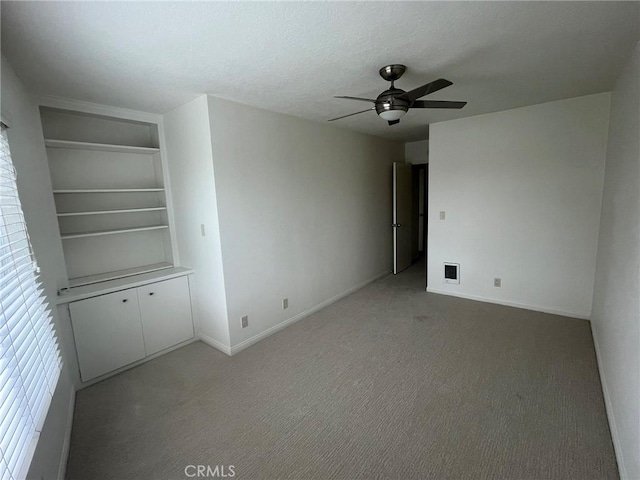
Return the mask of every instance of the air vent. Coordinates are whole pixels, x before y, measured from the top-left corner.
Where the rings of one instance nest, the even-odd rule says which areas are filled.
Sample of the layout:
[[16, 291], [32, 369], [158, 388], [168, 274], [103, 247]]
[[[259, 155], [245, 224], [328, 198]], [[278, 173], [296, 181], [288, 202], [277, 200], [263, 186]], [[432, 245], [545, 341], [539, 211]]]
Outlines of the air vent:
[[455, 284], [460, 284], [460, 265], [456, 263], [450, 263], [444, 262], [444, 283]]

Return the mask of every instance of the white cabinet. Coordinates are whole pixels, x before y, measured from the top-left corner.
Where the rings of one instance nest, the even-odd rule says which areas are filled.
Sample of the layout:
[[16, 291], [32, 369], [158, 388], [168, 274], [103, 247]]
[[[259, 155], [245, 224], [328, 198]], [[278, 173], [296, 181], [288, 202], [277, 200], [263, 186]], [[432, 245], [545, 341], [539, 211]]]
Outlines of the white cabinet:
[[145, 350], [147, 355], [151, 355], [194, 336], [189, 297], [189, 288], [187, 276], [152, 284], [137, 288], [144, 339]]
[[69, 303], [69, 307], [82, 379], [85, 382], [125, 366], [192, 338], [194, 334], [191, 310], [189, 286], [187, 275], [175, 278]]
[[82, 380], [86, 381], [141, 359], [145, 357], [144, 342], [137, 293], [135, 289], [123, 291], [71, 303], [69, 305]]

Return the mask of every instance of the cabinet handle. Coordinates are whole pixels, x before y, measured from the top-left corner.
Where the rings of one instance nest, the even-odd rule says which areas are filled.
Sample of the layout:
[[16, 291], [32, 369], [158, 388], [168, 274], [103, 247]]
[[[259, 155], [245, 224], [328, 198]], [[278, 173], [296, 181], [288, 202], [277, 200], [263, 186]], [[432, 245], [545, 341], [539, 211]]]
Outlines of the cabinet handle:
[[154, 295], [154, 292], [150, 292], [149, 294], [150, 296]]
[[125, 303], [129, 300], [127, 299], [123, 299], [122, 302]]

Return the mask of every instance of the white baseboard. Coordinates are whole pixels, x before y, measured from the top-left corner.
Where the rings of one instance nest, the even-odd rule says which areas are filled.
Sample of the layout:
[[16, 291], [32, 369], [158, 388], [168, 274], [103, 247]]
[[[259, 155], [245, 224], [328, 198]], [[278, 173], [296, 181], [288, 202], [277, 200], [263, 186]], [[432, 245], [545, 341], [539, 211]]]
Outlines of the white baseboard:
[[65, 435], [61, 453], [60, 463], [57, 480], [64, 480], [66, 477], [66, 470], [70, 447], [74, 413], [76, 393], [74, 385], [71, 391], [67, 416], [67, 426], [65, 430]]
[[621, 443], [618, 431], [610, 395], [600, 352], [597, 336], [593, 325], [593, 321], [590, 321], [591, 330], [595, 348], [596, 356], [602, 387], [605, 405], [613, 443], [620, 476], [621, 480], [628, 480], [629, 478], [625, 465]]
[[497, 304], [546, 313], [586, 320], [590, 320], [590, 314], [579, 313], [560, 310], [508, 301], [496, 299], [473, 295], [462, 294], [450, 291], [437, 289], [428, 287], [426, 290], [427, 292], [451, 296], [489, 303]]
[[231, 348], [219, 341], [214, 339], [213, 338], [201, 333], [197, 333], [200, 340], [218, 350], [230, 356], [232, 355]]
[[267, 337], [274, 334], [290, 325], [303, 319], [319, 311], [349, 295], [371, 283], [389, 274], [388, 270], [361, 283], [318, 304], [263, 331], [240, 343], [231, 347], [231, 355], [234, 355]]

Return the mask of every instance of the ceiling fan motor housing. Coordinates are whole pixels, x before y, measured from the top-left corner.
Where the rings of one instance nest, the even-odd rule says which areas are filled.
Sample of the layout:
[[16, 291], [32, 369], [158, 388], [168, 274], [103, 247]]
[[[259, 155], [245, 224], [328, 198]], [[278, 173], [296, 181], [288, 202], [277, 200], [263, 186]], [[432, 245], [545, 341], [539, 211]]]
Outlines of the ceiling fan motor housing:
[[392, 88], [381, 93], [377, 98], [375, 102], [375, 108], [378, 115], [379, 115], [383, 112], [396, 110], [400, 110], [407, 112], [410, 106], [410, 102], [406, 100], [397, 98], [399, 96], [405, 93], [405, 91], [397, 88]]

